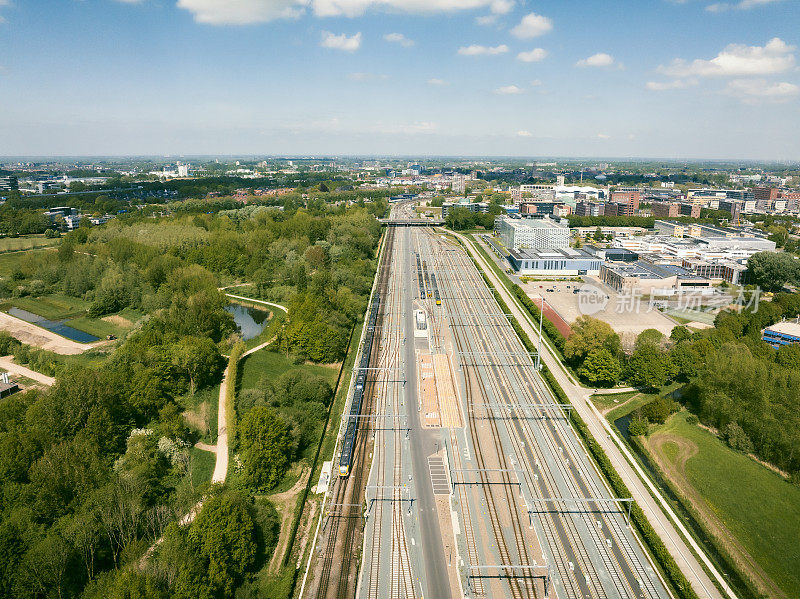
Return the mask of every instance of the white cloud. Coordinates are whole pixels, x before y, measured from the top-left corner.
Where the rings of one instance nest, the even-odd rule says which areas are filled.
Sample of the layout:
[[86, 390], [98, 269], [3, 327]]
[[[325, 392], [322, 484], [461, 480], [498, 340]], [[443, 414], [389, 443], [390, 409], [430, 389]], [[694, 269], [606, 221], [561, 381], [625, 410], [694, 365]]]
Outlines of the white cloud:
[[721, 13], [732, 9], [747, 10], [761, 6], [778, 2], [782, 0], [743, 0], [736, 4], [732, 4], [723, 2], [715, 3], [708, 5], [705, 10], [711, 13]]
[[585, 59], [582, 59], [576, 62], [576, 66], [581, 67], [607, 67], [614, 64], [614, 58], [610, 55], [606, 53], [597, 53]]
[[[192, 13], [196, 22], [217, 25], [239, 25], [268, 22], [278, 19], [296, 18], [309, 9], [318, 17], [344, 16], [349, 17], [361, 16], [371, 9], [420, 14], [444, 13], [485, 8], [496, 14], [506, 14], [514, 7], [514, 0], [223, 0], [177, 0], [177, 6]], [[118, 0], [120, 1], [135, 2], [140, 0]]]
[[610, 136], [606, 134], [601, 133], [597, 133], [597, 138], [604, 140], [606, 140], [610, 139]]
[[534, 87], [537, 87], [542, 85], [542, 81], [538, 79], [537, 79], [530, 81], [530, 85]]
[[517, 59], [524, 62], [537, 62], [542, 60], [548, 56], [548, 52], [542, 48], [535, 48], [531, 50], [526, 52], [525, 51], [521, 52], [517, 55]]
[[498, 15], [494, 14], [489, 15], [479, 16], [475, 18], [476, 24], [485, 26], [492, 25], [496, 23], [498, 19]]
[[743, 9], [748, 9], [764, 5], [769, 4], [775, 3], [782, 0], [743, 0], [738, 4], [738, 8]]
[[515, 4], [514, 0], [493, 0], [490, 5], [490, 9], [493, 13], [498, 14], [507, 14], [514, 8]]
[[341, 16], [352, 17], [361, 16], [370, 9], [387, 9], [397, 12], [424, 14], [451, 12], [484, 8], [489, 8], [493, 13], [504, 14], [511, 10], [514, 1], [508, 0], [307, 0], [311, 4], [315, 15], [324, 17], [333, 16]]
[[337, 35], [327, 31], [323, 31], [320, 46], [327, 48], [345, 51], [348, 52], [353, 52], [359, 49], [361, 44], [361, 33], [359, 32], [349, 37], [345, 34]]
[[494, 93], [500, 95], [515, 95], [523, 93], [523, 89], [515, 85], [509, 85], [507, 86], [503, 86], [498, 88], [494, 90]]
[[511, 34], [521, 39], [527, 39], [540, 36], [550, 32], [553, 28], [552, 20], [547, 17], [531, 13], [522, 18], [521, 22], [511, 30]]
[[499, 45], [495, 47], [491, 47], [473, 44], [469, 46], [459, 48], [457, 54], [465, 56], [497, 55], [507, 53], [509, 50], [508, 46], [504, 44]]
[[223, 3], [216, 0], [178, 0], [177, 6], [192, 12], [195, 22], [216, 25], [240, 25], [267, 22], [278, 19], [295, 18], [299, 17], [304, 11], [305, 0], [229, 0]]
[[646, 85], [646, 89], [653, 91], [660, 91], [678, 89], [684, 89], [692, 86], [696, 86], [699, 82], [695, 79], [676, 79], [672, 81], [662, 82], [649, 81]]
[[659, 66], [658, 71], [668, 76], [679, 78], [698, 76], [702, 77], [721, 76], [761, 76], [782, 73], [794, 67], [795, 59], [793, 52], [796, 48], [776, 37], [763, 46], [747, 46], [743, 44], [730, 44], [715, 57], [709, 60], [696, 59], [690, 62], [682, 59], [675, 59], [668, 65]]
[[762, 79], [736, 79], [729, 82], [723, 93], [736, 97], [746, 103], [753, 104], [765, 102], [776, 103], [785, 102], [797, 97], [800, 95], [800, 86], [786, 82], [780, 82], [772, 83]]
[[520, 130], [515, 134], [519, 137], [532, 137], [532, 133], [530, 131], [526, 130]]
[[427, 80], [427, 84], [433, 86], [445, 86], [450, 84], [446, 81], [442, 79], [438, 78], [432, 78]]
[[383, 36], [384, 40], [391, 43], [397, 43], [404, 47], [410, 47], [415, 44], [414, 40], [409, 39], [405, 37], [402, 33], [388, 33]]

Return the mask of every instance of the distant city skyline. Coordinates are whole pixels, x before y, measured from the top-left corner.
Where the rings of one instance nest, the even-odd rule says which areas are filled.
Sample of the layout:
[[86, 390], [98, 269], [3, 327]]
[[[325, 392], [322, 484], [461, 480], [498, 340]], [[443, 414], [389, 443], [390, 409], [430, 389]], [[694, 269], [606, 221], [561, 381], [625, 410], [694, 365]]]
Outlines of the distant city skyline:
[[672, 0], [567, 3], [488, 0], [70, 0], [0, 0], [0, 156], [126, 156], [237, 155], [546, 157], [785, 161], [800, 160], [800, 71], [798, 64], [800, 4], [797, 0], [742, 0], [728, 3]]

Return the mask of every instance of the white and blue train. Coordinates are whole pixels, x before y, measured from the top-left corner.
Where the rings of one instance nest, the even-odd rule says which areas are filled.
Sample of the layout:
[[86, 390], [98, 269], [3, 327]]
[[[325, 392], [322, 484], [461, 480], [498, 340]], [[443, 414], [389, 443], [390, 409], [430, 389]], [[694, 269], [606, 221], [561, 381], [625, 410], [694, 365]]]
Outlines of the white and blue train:
[[352, 398], [347, 426], [340, 456], [339, 471], [340, 477], [347, 477], [350, 473], [358, 430], [366, 381], [373, 343], [377, 326], [377, 322], [380, 305], [380, 297], [376, 292], [371, 305], [367, 325], [367, 332], [362, 350], [358, 372]]

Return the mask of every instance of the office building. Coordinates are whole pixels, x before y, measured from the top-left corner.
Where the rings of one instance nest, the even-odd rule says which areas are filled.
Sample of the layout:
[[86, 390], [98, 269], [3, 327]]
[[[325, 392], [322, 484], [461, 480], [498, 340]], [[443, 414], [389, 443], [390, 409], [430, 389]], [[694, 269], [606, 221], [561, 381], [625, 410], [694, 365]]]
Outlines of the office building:
[[541, 250], [529, 249], [510, 249], [508, 257], [509, 262], [518, 274], [526, 275], [562, 277], [567, 276], [598, 275], [602, 262], [600, 258], [585, 251], [567, 247], [562, 249], [545, 249]]
[[584, 201], [578, 201], [576, 205], [574, 213], [577, 216], [600, 216], [604, 214], [604, 204], [600, 202]]
[[11, 175], [6, 176], [0, 176], [0, 193], [5, 192], [16, 191], [19, 189], [18, 182], [18, 177]]
[[569, 247], [569, 238], [570, 234], [568, 226], [546, 217], [541, 219], [516, 219], [508, 217], [498, 217], [494, 223], [499, 237], [507, 249], [533, 249], [537, 250], [550, 249], [563, 249]]
[[451, 188], [453, 193], [461, 194], [465, 192], [466, 188], [466, 176], [459, 173], [453, 174]]
[[457, 202], [447, 202], [442, 204], [442, 218], [446, 218], [452, 208], [464, 208], [473, 212], [488, 213], [488, 203], [484, 202], [478, 202], [472, 203], [467, 199]]
[[701, 205], [694, 203], [687, 203], [683, 202], [679, 204], [680, 216], [688, 216], [695, 219], [700, 218], [701, 214]]
[[651, 202], [651, 212], [653, 217], [660, 218], [674, 218], [679, 216], [681, 211], [679, 204], [674, 202]]
[[660, 291], [691, 291], [711, 287], [712, 283], [709, 279], [699, 276], [679, 266], [659, 265], [650, 264], [639, 261], [635, 263], [622, 263], [606, 262], [601, 265], [599, 276], [603, 282], [619, 292], [630, 292], [634, 290], [645, 295]]
[[618, 216], [634, 216], [640, 205], [641, 194], [638, 189], [630, 188], [621, 188], [611, 192], [610, 201], [615, 204], [619, 205], [616, 211]]

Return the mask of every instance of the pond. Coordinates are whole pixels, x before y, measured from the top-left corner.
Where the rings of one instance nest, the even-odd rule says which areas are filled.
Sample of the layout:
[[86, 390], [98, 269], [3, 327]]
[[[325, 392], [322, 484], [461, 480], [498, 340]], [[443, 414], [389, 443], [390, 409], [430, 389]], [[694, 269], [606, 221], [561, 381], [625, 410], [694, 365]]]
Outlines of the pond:
[[264, 329], [268, 323], [270, 313], [269, 311], [236, 304], [231, 304], [224, 309], [233, 315], [235, 323], [238, 327], [244, 340], [249, 340], [259, 335]]
[[31, 312], [16, 307], [12, 307], [7, 311], [10, 315], [48, 330], [68, 339], [81, 343], [88, 343], [99, 340], [99, 338], [83, 331], [76, 329], [65, 324], [69, 320], [56, 321], [52, 321]]

